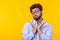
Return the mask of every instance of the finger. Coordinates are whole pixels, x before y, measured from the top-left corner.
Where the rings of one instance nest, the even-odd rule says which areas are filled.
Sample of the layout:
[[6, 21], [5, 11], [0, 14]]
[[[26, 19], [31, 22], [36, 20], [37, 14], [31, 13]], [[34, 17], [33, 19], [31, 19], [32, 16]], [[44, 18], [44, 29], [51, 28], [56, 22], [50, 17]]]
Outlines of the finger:
[[41, 25], [43, 25], [47, 22], [45, 22]]
[[31, 25], [35, 25], [30, 21], [29, 21]]
[[39, 23], [39, 27], [38, 25], [39, 28], [43, 26], [46, 22], [42, 23], [44, 24]]
[[40, 26], [43, 24], [39, 23], [39, 27]]
[[39, 29], [42, 25], [40, 22], [38, 27]]
[[37, 27], [30, 21], [29, 21], [33, 27]]

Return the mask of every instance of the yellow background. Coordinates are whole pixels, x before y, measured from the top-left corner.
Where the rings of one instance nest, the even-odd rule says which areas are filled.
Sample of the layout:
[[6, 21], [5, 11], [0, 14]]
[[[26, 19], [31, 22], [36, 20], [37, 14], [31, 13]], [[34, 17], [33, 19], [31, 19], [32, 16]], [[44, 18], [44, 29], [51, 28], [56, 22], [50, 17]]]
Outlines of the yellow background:
[[59, 26], [60, 22], [60, 0], [0, 0], [0, 40], [22, 40], [22, 34], [21, 34], [23, 26], [26, 22], [32, 19], [33, 19], [29, 9], [30, 6], [35, 3], [40, 3], [43, 7], [43, 16], [44, 20], [51, 24], [52, 26], [53, 31], [53, 35], [52, 39], [55, 40], [60, 40], [60, 24]]

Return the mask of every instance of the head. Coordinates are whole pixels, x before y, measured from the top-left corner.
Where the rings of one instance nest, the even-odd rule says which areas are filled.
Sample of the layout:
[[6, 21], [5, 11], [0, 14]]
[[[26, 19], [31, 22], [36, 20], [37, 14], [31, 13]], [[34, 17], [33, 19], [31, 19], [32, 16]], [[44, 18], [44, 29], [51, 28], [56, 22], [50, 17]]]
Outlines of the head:
[[42, 6], [39, 4], [34, 4], [30, 7], [30, 11], [32, 15], [35, 20], [39, 20], [42, 16]]

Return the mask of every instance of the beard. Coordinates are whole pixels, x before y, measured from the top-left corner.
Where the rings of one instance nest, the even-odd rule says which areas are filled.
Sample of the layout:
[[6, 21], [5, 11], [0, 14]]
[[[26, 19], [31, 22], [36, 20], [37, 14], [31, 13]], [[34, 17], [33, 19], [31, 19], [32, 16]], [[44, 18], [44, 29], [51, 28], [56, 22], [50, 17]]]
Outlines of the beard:
[[40, 19], [42, 17], [42, 13], [39, 17], [33, 19], [37, 20], [36, 21]]

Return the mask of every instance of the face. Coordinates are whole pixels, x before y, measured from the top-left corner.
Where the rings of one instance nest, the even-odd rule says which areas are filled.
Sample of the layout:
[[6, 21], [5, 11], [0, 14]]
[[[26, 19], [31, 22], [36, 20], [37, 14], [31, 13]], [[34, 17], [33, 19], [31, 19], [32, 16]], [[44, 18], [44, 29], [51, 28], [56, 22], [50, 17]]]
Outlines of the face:
[[41, 12], [38, 8], [34, 8], [33, 10], [32, 8], [32, 15], [35, 20], [39, 20], [42, 16], [42, 10]]

